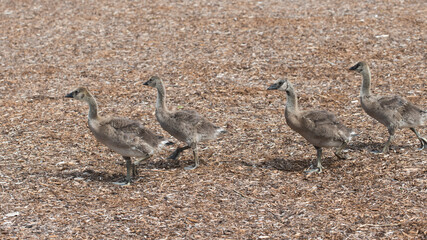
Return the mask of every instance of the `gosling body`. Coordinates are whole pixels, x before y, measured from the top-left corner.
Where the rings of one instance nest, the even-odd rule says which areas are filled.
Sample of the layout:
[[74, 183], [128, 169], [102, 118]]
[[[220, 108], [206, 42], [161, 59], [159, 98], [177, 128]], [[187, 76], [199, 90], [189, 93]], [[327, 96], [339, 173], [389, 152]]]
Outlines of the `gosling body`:
[[346, 158], [342, 153], [342, 151], [347, 145], [351, 139], [355, 135], [352, 130], [346, 127], [338, 121], [334, 114], [324, 110], [300, 110], [297, 99], [297, 97], [292, 84], [286, 80], [280, 80], [268, 87], [268, 90], [282, 90], [287, 92], [287, 99], [285, 111], [285, 119], [290, 128], [301, 135], [310, 143], [314, 146], [317, 152], [317, 162], [315, 167], [314, 163], [306, 172], [308, 173], [317, 172], [322, 172], [323, 167], [321, 163], [322, 148], [337, 148], [335, 155], [339, 158], [343, 159]]

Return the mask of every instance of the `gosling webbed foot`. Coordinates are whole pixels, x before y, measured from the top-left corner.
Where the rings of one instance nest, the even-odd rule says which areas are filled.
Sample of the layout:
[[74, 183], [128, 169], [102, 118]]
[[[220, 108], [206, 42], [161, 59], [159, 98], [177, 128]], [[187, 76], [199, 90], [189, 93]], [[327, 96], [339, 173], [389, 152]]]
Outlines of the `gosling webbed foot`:
[[420, 151], [425, 149], [425, 147], [427, 144], [427, 140], [424, 138], [420, 138], [420, 143], [421, 143], [419, 148], [416, 149], [419, 150], [420, 150]]
[[188, 166], [184, 167], [185, 170], [193, 170], [197, 168], [199, 166], [193, 165]]
[[122, 182], [113, 182], [113, 184], [121, 186], [129, 186], [131, 183], [131, 181], [126, 180]]
[[387, 147], [387, 149], [383, 148], [382, 150], [371, 150], [371, 153], [376, 154], [387, 154], [389, 151]]
[[323, 167], [322, 165], [318, 163], [317, 166], [315, 166], [312, 164], [309, 168], [305, 170], [305, 173], [310, 174], [315, 172], [320, 173], [323, 171]]
[[421, 136], [415, 128], [410, 128], [416, 135], [420, 142], [420, 148], [418, 148], [418, 150], [422, 150], [426, 148], [425, 147], [427, 144], [427, 139], [422, 137]]
[[194, 165], [192, 165], [184, 167], [185, 170], [192, 170], [196, 169], [199, 165], [199, 161], [197, 160], [196, 160]]
[[185, 146], [185, 147], [178, 148], [167, 158], [169, 159], [176, 160], [183, 151], [190, 148], [189, 146]]
[[318, 167], [314, 167], [313, 165], [311, 166], [307, 169], [304, 171], [307, 175], [308, 176], [314, 173], [322, 173], [323, 168], [322, 166]]
[[199, 161], [195, 161], [195, 164], [193, 165], [187, 166], [183, 168], [186, 170], [192, 170], [196, 169], [199, 165]]

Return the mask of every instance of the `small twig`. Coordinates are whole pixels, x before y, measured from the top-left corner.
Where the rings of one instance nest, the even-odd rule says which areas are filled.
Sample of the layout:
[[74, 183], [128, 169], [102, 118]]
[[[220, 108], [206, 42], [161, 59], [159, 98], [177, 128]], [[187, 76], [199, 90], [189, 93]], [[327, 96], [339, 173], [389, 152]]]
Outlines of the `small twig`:
[[198, 220], [187, 217], [187, 220], [194, 223], [198, 223]]

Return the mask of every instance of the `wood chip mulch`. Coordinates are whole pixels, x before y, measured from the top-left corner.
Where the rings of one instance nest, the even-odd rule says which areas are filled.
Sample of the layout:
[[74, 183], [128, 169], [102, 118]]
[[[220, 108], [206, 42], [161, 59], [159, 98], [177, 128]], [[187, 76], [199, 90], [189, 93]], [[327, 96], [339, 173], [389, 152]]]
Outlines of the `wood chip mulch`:
[[[367, 60], [372, 71], [373, 91], [378, 94], [399, 94], [427, 110], [426, 1], [351, 1], [347, 0], [313, 1], [268, 0], [264, 1], [164, 1], [108, 1], [1, 1], [0, 6], [0, 143], [0, 239], [427, 239], [427, 217], [427, 150], [418, 151], [419, 142], [409, 129], [398, 130], [389, 154], [371, 154], [372, 150], [381, 149], [388, 136], [387, 129], [363, 112], [358, 101], [361, 76], [347, 70], [358, 61]], [[194, 109], [229, 132], [218, 140], [200, 144], [201, 166], [192, 172], [182, 169], [193, 162], [191, 151], [186, 151], [176, 163], [166, 159], [176, 146], [167, 147], [139, 167], [139, 176], [132, 185], [124, 187], [111, 184], [125, 177], [125, 164], [121, 156], [95, 141], [87, 126], [88, 105], [63, 97], [77, 86], [87, 86], [97, 98], [101, 115], [117, 115], [139, 120], [154, 131], [172, 139], [159, 125], [154, 116], [156, 92], [142, 84], [153, 74], [164, 78], [170, 109]], [[285, 93], [265, 89], [278, 78], [286, 78], [294, 83], [302, 109], [324, 109], [335, 113], [342, 122], [359, 133], [347, 150], [348, 160], [338, 160], [330, 149], [324, 149], [324, 173], [305, 176], [304, 171], [316, 157], [316, 149], [286, 125], [284, 115]], [[426, 128], [419, 128], [420, 135], [427, 136]]]

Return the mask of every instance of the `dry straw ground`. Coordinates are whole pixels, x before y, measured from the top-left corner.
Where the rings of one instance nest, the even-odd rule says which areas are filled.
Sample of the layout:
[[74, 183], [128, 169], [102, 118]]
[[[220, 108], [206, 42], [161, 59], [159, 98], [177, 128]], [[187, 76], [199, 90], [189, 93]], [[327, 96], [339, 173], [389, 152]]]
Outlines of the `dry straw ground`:
[[[367, 60], [371, 66], [375, 92], [382, 94], [400, 93], [426, 110], [426, 17], [427, 3], [421, 0], [359, 1], [342, 0], [312, 1], [269, 0], [261, 1], [164, 1], [103, 1], [5, 0], [0, 2], [0, 109], [1, 113], [0, 198], [0, 234], [3, 239], [261, 239], [315, 238], [320, 239], [426, 239], [426, 194], [426, 150], [417, 152], [418, 142], [410, 130], [400, 130], [389, 155], [373, 155], [371, 150], [380, 148], [387, 137], [386, 129], [363, 113], [358, 102], [361, 77], [346, 70], [359, 60]], [[203, 144], [201, 152], [202, 166], [194, 171], [186, 171], [182, 168], [192, 162], [192, 154], [188, 151], [175, 164], [165, 159], [173, 148], [168, 148], [140, 166], [140, 176], [130, 187], [119, 187], [111, 183], [124, 178], [125, 166], [121, 157], [95, 141], [87, 126], [87, 105], [62, 97], [78, 85], [88, 86], [98, 99], [102, 115], [120, 115], [139, 120], [158, 133], [167, 136], [153, 117], [156, 92], [141, 84], [152, 75], [160, 75], [166, 83], [170, 106], [195, 109], [220, 126], [227, 127], [229, 133], [219, 140]], [[293, 81], [303, 108], [320, 108], [335, 112], [344, 123], [361, 133], [348, 149], [349, 160], [337, 160], [330, 149], [324, 151], [325, 172], [307, 177], [302, 172], [315, 157], [315, 149], [287, 126], [283, 114], [286, 95], [282, 92], [266, 92], [267, 86], [281, 76]], [[427, 135], [426, 129], [419, 129], [423, 136]]]

